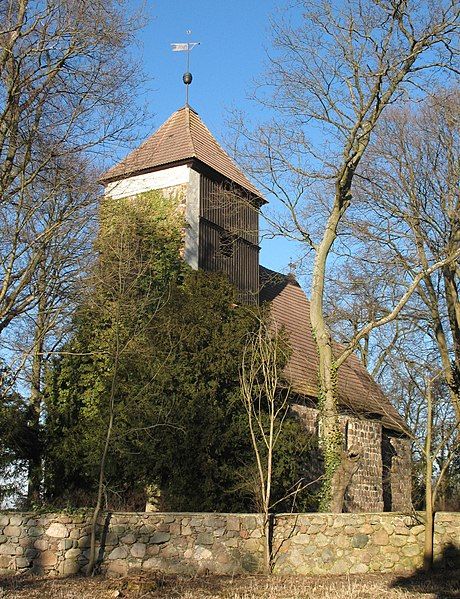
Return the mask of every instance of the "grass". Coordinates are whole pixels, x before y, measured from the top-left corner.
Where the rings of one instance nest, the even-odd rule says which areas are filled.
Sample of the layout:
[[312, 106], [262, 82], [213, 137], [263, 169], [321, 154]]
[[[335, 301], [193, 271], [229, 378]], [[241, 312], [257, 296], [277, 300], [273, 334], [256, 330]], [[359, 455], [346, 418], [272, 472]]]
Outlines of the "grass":
[[460, 572], [451, 572], [429, 576], [359, 575], [324, 577], [286, 577], [240, 576], [236, 577], [208, 576], [187, 577], [155, 574], [149, 575], [144, 574], [115, 579], [100, 577], [89, 578], [77, 577], [65, 579], [51, 579], [29, 576], [0, 578], [0, 599], [139, 599], [143, 598], [174, 599], [311, 599], [408, 599], [419, 597], [426, 599], [441, 599], [460, 598]]

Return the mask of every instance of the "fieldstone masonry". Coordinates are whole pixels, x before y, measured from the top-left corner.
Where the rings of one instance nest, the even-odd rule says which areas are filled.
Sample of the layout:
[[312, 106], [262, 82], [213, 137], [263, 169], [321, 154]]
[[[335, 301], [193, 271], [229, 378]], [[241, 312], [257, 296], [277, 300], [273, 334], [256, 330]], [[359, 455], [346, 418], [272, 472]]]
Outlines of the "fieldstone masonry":
[[[169, 573], [202, 573], [231, 574], [262, 571], [264, 544], [261, 527], [262, 516], [255, 514], [165, 513], [114, 513], [105, 515], [100, 527], [98, 552], [101, 570], [110, 575], [123, 575], [133, 571], [159, 571]], [[276, 516], [274, 526], [275, 574], [333, 574], [379, 572], [409, 572], [421, 566], [424, 534], [423, 514], [407, 515], [384, 513], [368, 514], [293, 514]], [[4, 513], [0, 518], [0, 573], [15, 572], [29, 572], [51, 576], [67, 576], [83, 571], [88, 561], [90, 514], [62, 514]], [[443, 556], [448, 566], [460, 568], [460, 513], [437, 513], [435, 520], [435, 558]]]
[[[380, 512], [385, 511], [398, 512], [411, 511], [411, 451], [409, 439], [383, 427], [381, 422], [342, 414], [339, 418], [347, 449], [353, 447], [362, 451], [358, 467], [351, 480], [344, 498], [344, 512]], [[295, 403], [291, 408], [301, 420], [309, 434], [318, 434], [319, 410]], [[317, 473], [317, 465], [313, 465], [314, 472]], [[311, 463], [308, 468], [311, 472]]]
[[411, 496], [411, 478], [410, 474], [412, 470], [410, 443], [409, 439], [391, 434], [389, 431], [383, 430], [382, 437], [383, 483], [383, 489], [384, 511], [389, 511], [402, 512], [407, 510], [408, 502]]
[[[112, 575], [124, 575], [131, 570], [156, 571], [175, 573], [194, 573], [217, 572], [223, 574], [258, 571], [263, 560], [262, 518], [258, 515], [220, 514], [115, 513], [106, 515], [99, 529], [99, 541], [98, 552], [102, 571]], [[62, 515], [58, 514], [36, 515], [32, 513], [12, 514], [0, 515], [0, 572], [14, 571], [23, 572], [30, 571], [51, 576], [64, 576], [83, 571], [88, 561], [90, 537], [90, 515]]]
[[[276, 518], [274, 544], [274, 548], [277, 556], [275, 571], [281, 574], [330, 574], [386, 572], [409, 572], [421, 567], [424, 542], [424, 514], [405, 515], [388, 513], [361, 514], [309, 514], [283, 515]], [[452, 560], [452, 566], [460, 567], [460, 513], [437, 513], [435, 520], [435, 559]]]
[[376, 512], [384, 512], [383, 491], [383, 478], [381, 449], [382, 441], [382, 425], [378, 422], [367, 420], [360, 420], [348, 417], [346, 425], [347, 436], [346, 437], [347, 447], [356, 447], [361, 449], [362, 453], [358, 468], [351, 480], [345, 496], [345, 503], [346, 511], [353, 512], [363, 511]]

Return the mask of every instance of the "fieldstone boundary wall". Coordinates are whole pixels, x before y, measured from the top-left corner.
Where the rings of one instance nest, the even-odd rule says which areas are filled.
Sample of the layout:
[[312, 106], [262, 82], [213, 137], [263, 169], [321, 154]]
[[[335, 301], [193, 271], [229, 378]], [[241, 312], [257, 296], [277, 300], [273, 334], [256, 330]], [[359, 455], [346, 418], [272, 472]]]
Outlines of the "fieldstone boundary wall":
[[[422, 566], [425, 528], [423, 512], [410, 515], [390, 513], [373, 513], [347, 514], [307, 514], [283, 515], [276, 518], [273, 546], [276, 560], [275, 571], [285, 574], [329, 574], [391, 572], [413, 572]], [[445, 513], [439, 512], [435, 515], [434, 540], [434, 560], [439, 565], [460, 569], [460, 513]]]
[[[101, 571], [110, 575], [125, 575], [129, 572], [144, 571], [190, 574], [200, 573], [233, 574], [262, 571], [264, 546], [261, 514], [178, 513], [106, 513], [101, 521], [98, 532], [98, 556]], [[365, 513], [361, 514], [287, 514], [274, 516], [273, 529], [274, 572], [278, 574], [333, 574], [379, 572], [412, 572], [421, 566], [424, 538], [424, 514]], [[90, 524], [90, 514], [44, 514], [4, 512], [0, 515], [0, 573], [33, 573], [51, 576], [67, 576], [83, 572], [88, 561]], [[450, 568], [460, 568], [460, 513], [437, 513], [435, 517], [435, 559]]]

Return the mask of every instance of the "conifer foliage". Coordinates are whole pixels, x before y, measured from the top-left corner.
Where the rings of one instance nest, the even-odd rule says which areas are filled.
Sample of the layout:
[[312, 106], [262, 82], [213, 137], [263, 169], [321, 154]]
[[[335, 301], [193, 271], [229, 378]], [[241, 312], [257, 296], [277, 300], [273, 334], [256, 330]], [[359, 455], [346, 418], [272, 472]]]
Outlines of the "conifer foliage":
[[[180, 257], [184, 228], [178, 202], [150, 193], [136, 198], [108, 203], [101, 208], [101, 231], [97, 241], [97, 260], [75, 322], [75, 333], [49, 372], [45, 399], [47, 407], [44, 483], [46, 501], [56, 505], [93, 506], [97, 495], [98, 477], [105, 444], [107, 448], [102, 478], [105, 508], [143, 510], [151, 489], [159, 489], [158, 507], [165, 510], [236, 511], [258, 509], [254, 480], [254, 458], [239, 383], [241, 359], [248, 333], [255, 328], [261, 316], [258, 309], [237, 305], [233, 287], [220, 275], [189, 270]], [[286, 431], [280, 438], [274, 469], [275, 497], [280, 498], [301, 477], [308, 447], [307, 439], [298, 422], [286, 422]]]

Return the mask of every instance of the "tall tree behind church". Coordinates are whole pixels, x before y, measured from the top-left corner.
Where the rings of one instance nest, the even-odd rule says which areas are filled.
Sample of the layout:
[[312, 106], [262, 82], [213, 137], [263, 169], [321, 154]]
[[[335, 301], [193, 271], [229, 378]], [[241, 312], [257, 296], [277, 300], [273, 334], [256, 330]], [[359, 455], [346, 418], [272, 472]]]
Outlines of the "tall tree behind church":
[[[240, 136], [249, 142], [245, 149], [248, 164], [262, 189], [276, 196], [286, 210], [282, 218], [271, 218], [276, 233], [297, 239], [305, 249], [301, 253], [314, 255], [312, 272], [310, 321], [318, 348], [322, 414], [322, 444], [326, 467], [323, 508], [341, 511], [342, 506], [334, 487], [334, 475], [342, 468], [347, 457], [342, 451], [343, 442], [338, 419], [337, 371], [359, 342], [370, 330], [394, 319], [423, 276], [415, 275], [407, 294], [396, 300], [393, 310], [378, 321], [369, 322], [349, 340], [347, 348], [339, 355], [334, 354], [330, 329], [327, 322], [324, 303], [329, 259], [340, 247], [343, 219], [355, 201], [354, 184], [375, 129], [387, 107], [401, 100], [412, 100], [414, 88], [419, 99], [421, 90], [430, 88], [441, 72], [459, 73], [460, 6], [457, 0], [444, 0], [435, 2], [350, 0], [343, 2], [306, 0], [296, 4], [295, 18], [278, 19], [273, 23], [274, 47], [269, 65], [271, 71], [269, 84], [264, 80], [258, 89], [257, 100], [274, 111], [275, 119], [251, 133], [240, 120]], [[431, 272], [445, 265], [453, 258], [430, 265]], [[354, 253], [348, 249], [347, 255], [352, 259]]]
[[[8, 0], [0, 6], [0, 92], [1, 102], [0, 125], [0, 193], [2, 206], [0, 228], [3, 259], [0, 264], [0, 327], [2, 357], [8, 361], [13, 378], [18, 375], [31, 388], [29, 430], [35, 440], [30, 474], [29, 495], [31, 499], [39, 494], [40, 468], [40, 447], [38, 433], [41, 408], [42, 363], [62, 330], [63, 319], [55, 317], [67, 313], [70, 304], [69, 287], [78, 267], [77, 260], [81, 255], [77, 248], [85, 218], [91, 218], [95, 191], [91, 186], [103, 151], [108, 151], [112, 141], [129, 141], [140, 116], [133, 105], [132, 97], [138, 87], [141, 71], [129, 55], [129, 46], [140, 23], [139, 15], [125, 16], [122, 4], [113, 0], [103, 0], [75, 2], [71, 0]], [[37, 329], [32, 334], [30, 323]]]

